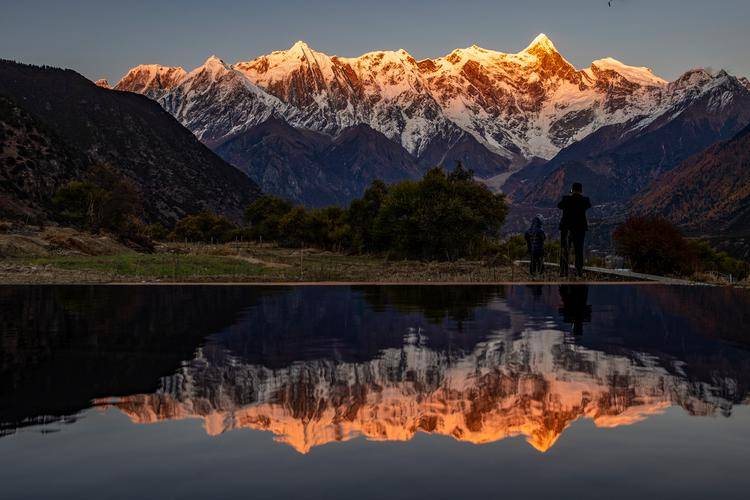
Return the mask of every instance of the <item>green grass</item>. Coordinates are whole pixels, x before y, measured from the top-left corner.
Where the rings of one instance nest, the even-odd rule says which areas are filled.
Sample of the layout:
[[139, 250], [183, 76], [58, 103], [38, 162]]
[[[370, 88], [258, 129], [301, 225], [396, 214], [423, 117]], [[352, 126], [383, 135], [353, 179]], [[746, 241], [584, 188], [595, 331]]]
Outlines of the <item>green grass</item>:
[[94, 272], [126, 277], [161, 278], [165, 279], [176, 278], [236, 276], [256, 276], [264, 274], [267, 270], [263, 266], [228, 257], [204, 255], [147, 254], [128, 253], [124, 254], [105, 256], [69, 256], [36, 258], [29, 262], [35, 265], [49, 265], [61, 269]]

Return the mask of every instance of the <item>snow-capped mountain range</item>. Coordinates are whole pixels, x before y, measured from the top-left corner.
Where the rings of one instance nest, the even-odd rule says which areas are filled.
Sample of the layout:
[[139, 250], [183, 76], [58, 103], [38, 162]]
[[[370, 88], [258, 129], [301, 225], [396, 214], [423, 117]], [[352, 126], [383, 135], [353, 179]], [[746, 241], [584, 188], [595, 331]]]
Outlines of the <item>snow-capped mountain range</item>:
[[[716, 78], [732, 78], [739, 88], [749, 90], [750, 82], [724, 74], [714, 76], [703, 70], [690, 70], [671, 84], [653, 73], [650, 68], [630, 66], [612, 58], [599, 59], [580, 71], [566, 60], [546, 35], [540, 34], [522, 52], [506, 53], [472, 46], [435, 59], [417, 60], [404, 50], [370, 52], [354, 58], [331, 56], [314, 50], [301, 40], [288, 49], [229, 65], [214, 55], [193, 71], [151, 64], [133, 67], [113, 88], [140, 93], [155, 99], [202, 141], [221, 155], [218, 148], [272, 118], [283, 120], [292, 127], [317, 132], [334, 138], [350, 127], [366, 125], [400, 145], [414, 158], [414, 164], [420, 169], [461, 159], [482, 178], [495, 178], [494, 185], [500, 187], [510, 174], [533, 161], [549, 160], [566, 148], [607, 126], [638, 122], [643, 128], [716, 84]], [[238, 166], [267, 190], [278, 191], [278, 179], [289, 177], [289, 172], [269, 171], [261, 166]], [[296, 192], [277, 192], [304, 201], [305, 181], [295, 177]], [[273, 156], [285, 157], [287, 153], [274, 150]], [[237, 160], [237, 146], [232, 146], [232, 155]], [[265, 179], [275, 179], [266, 186]]]
[[[607, 124], [620, 122], [651, 110], [670, 98], [667, 83], [647, 68], [628, 66], [612, 58], [597, 60], [584, 70], [578, 70], [559, 53], [548, 36], [540, 33], [526, 49], [514, 55], [473, 46], [455, 50], [442, 58], [417, 60], [404, 50], [371, 52], [355, 58], [328, 56], [299, 41], [287, 50], [273, 52], [250, 61], [229, 65], [212, 55], [203, 65], [188, 73], [182, 68], [143, 64], [130, 70], [114, 88], [142, 93], [157, 100], [209, 145], [261, 122], [275, 112], [292, 125], [334, 135], [351, 126], [364, 123], [402, 145], [418, 158], [434, 138], [449, 135], [456, 127], [469, 133], [492, 151], [515, 161], [534, 156], [550, 159], [561, 148]], [[214, 127], [199, 117], [220, 109], [228, 112], [224, 126]]]

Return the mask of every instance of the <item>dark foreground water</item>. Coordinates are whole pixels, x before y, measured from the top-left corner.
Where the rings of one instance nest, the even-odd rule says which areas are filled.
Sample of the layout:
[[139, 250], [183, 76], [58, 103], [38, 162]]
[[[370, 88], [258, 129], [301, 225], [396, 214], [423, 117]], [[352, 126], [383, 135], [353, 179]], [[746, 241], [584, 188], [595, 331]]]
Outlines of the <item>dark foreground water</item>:
[[750, 292], [715, 288], [643, 286], [282, 287], [154, 286], [92, 287], [0, 287], [0, 498], [424, 498], [748, 498], [750, 486]]

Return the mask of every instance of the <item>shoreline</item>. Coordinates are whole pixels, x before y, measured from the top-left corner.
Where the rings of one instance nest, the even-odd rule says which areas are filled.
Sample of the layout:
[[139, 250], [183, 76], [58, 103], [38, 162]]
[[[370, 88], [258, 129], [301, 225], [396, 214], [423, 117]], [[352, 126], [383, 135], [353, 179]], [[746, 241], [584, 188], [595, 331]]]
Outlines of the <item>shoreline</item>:
[[617, 285], [682, 286], [710, 286], [700, 283], [669, 283], [654, 281], [605, 281], [587, 280], [563, 281], [546, 280], [542, 281], [506, 281], [484, 282], [447, 281], [443, 282], [427, 281], [417, 281], [413, 282], [403, 281], [396, 282], [392, 281], [261, 281], [248, 282], [238, 281], [201, 282], [197, 281], [151, 281], [73, 282], [34, 282], [0, 283], [0, 286], [262, 286], [266, 287], [281, 286], [302, 286], [306, 287], [317, 286], [528, 286], [539, 285], [548, 286], [571, 285], [597, 285], [610, 286]]
[[387, 258], [382, 255], [350, 255], [312, 248], [294, 249], [252, 242], [232, 242], [224, 244], [205, 244], [170, 242], [159, 243], [154, 253], [139, 253], [121, 246], [107, 237], [87, 234], [67, 228], [47, 228], [42, 232], [26, 235], [8, 233], [0, 234], [0, 286], [59, 285], [81, 286], [88, 285], [236, 286], [476, 286], [595, 284], [651, 284], [700, 285], [705, 283], [688, 280], [642, 274], [622, 269], [609, 269], [587, 266], [583, 278], [560, 278], [557, 263], [546, 262], [543, 275], [531, 277], [526, 260], [497, 257], [480, 260], [426, 261]]

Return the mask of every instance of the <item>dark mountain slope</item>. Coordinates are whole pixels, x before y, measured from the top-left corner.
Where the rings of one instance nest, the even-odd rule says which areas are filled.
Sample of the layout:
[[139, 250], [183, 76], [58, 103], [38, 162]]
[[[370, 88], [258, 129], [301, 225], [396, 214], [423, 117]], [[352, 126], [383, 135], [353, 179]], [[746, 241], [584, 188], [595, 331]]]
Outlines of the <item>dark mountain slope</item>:
[[67, 146], [45, 127], [15, 104], [11, 99], [0, 96], [0, 218], [35, 222], [46, 219], [46, 213], [49, 209], [49, 202], [57, 187], [68, 180], [81, 177], [88, 163], [85, 155]]
[[321, 151], [330, 144], [330, 138], [322, 134], [296, 129], [277, 117], [271, 117], [266, 121], [230, 139], [213, 149], [216, 153], [243, 172], [259, 185], [263, 191], [303, 203], [316, 202], [320, 204], [331, 204], [336, 198], [336, 188], [321, 170], [319, 159]]
[[750, 234], [750, 125], [730, 140], [713, 146], [682, 163], [669, 174], [663, 176], [633, 201], [633, 211], [663, 215], [686, 229], [704, 234]]
[[351, 198], [360, 196], [365, 188], [370, 185], [373, 180], [380, 179], [387, 183], [397, 182], [405, 179], [419, 177], [420, 170], [414, 157], [407, 152], [401, 145], [389, 140], [386, 136], [366, 125], [360, 124], [343, 130], [323, 153], [322, 160], [328, 172], [335, 172], [336, 176], [349, 180], [344, 196]]
[[[7, 61], [0, 61], [0, 94], [32, 120], [36, 126], [45, 129], [44, 140], [65, 147], [75, 159], [61, 157], [55, 160], [69, 166], [61, 167], [54, 184], [78, 176], [83, 161], [86, 167], [93, 163], [108, 163], [134, 182], [142, 192], [148, 220], [170, 223], [188, 213], [207, 210], [239, 219], [244, 207], [258, 195], [259, 189], [252, 181], [215, 155], [155, 102], [143, 96], [100, 88], [74, 71], [30, 66]], [[42, 183], [38, 178], [47, 175], [45, 166], [41, 164], [25, 166], [30, 182]], [[3, 176], [16, 178], [15, 174], [5, 170]], [[15, 168], [6, 162], [0, 168]]]
[[263, 190], [309, 206], [342, 205], [361, 195], [374, 179], [394, 182], [419, 176], [420, 172], [413, 157], [402, 147], [366, 125], [360, 125], [346, 129], [335, 138], [322, 134], [293, 127], [279, 117], [272, 117], [264, 122], [232, 138], [214, 149], [220, 156], [244, 172], [260, 185]]
[[449, 170], [453, 169], [458, 160], [468, 169], [473, 170], [476, 176], [482, 178], [490, 178], [507, 171], [511, 163], [510, 159], [501, 156], [491, 151], [470, 134], [457, 128], [446, 136], [439, 136], [430, 141], [424, 150], [420, 154], [418, 160], [421, 170], [425, 171], [436, 166], [443, 166]]

